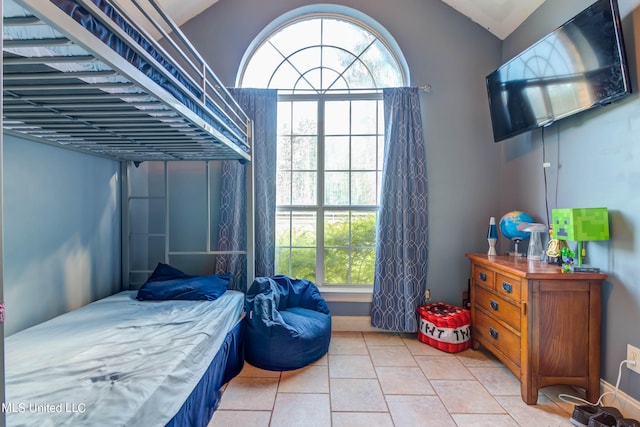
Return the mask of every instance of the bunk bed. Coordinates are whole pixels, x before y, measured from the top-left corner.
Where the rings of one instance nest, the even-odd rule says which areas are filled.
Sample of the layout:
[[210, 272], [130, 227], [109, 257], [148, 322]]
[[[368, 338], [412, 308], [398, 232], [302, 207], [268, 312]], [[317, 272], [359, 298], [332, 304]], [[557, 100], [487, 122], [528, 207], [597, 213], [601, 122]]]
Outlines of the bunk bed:
[[[123, 200], [127, 200], [127, 172], [134, 165], [149, 161], [237, 160], [248, 165], [247, 192], [252, 193], [252, 123], [178, 27], [153, 0], [3, 0], [3, 132], [121, 161]], [[243, 363], [244, 293], [229, 290], [214, 301], [137, 301], [134, 291], [124, 291], [10, 336], [5, 340], [7, 419], [11, 425], [206, 425], [219, 400], [219, 388], [239, 372]], [[252, 240], [248, 239], [246, 252], [247, 272], [253, 272]], [[252, 208], [247, 206], [247, 233], [253, 225]], [[128, 236], [123, 234], [123, 259], [126, 255]], [[128, 284], [128, 268], [123, 265], [123, 283]], [[160, 341], [146, 341], [155, 335]], [[74, 364], [81, 359], [86, 365]]]
[[[90, 152], [130, 161], [163, 160], [250, 159], [250, 121], [197, 52], [179, 30], [152, 0], [147, 0], [148, 6], [140, 11], [146, 22], [128, 20], [118, 3], [113, 0], [6, 0], [3, 5], [3, 130]], [[163, 36], [163, 43], [156, 42], [151, 34], [153, 30]], [[131, 0], [131, 4], [140, 6], [141, 1]], [[160, 17], [165, 21], [164, 26], [157, 22]]]

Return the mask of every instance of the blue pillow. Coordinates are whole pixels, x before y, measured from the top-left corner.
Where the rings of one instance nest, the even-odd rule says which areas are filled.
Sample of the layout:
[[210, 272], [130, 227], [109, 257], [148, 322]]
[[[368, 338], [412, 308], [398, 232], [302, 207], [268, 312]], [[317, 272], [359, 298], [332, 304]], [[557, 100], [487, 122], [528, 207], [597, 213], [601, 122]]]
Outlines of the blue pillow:
[[136, 298], [139, 300], [207, 300], [212, 301], [218, 298], [226, 291], [232, 275], [229, 273], [217, 275], [199, 276], [190, 276], [175, 268], [163, 263], [159, 263], [155, 270], [146, 282], [138, 291]]
[[171, 280], [179, 278], [189, 278], [195, 276], [190, 276], [186, 274], [180, 270], [170, 265], [162, 263], [158, 263], [158, 264], [151, 275], [146, 282], [158, 281]]

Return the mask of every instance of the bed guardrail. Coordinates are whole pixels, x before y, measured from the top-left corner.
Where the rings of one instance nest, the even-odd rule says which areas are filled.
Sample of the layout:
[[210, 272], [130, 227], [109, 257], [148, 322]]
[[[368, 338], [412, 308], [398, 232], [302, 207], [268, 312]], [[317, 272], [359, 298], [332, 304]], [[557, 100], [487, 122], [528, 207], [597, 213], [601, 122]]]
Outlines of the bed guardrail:
[[3, 124], [6, 131], [125, 160], [195, 160], [232, 159], [251, 160], [251, 122], [193, 45], [154, 0], [131, 0], [125, 3], [112, 0], [5, 0], [4, 11]]

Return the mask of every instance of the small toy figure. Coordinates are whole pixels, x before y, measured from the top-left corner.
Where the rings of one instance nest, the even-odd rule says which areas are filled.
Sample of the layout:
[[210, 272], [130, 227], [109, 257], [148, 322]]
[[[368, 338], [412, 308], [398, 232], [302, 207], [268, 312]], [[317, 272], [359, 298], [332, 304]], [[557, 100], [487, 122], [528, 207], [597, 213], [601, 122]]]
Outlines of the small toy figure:
[[562, 260], [561, 273], [569, 273], [573, 272], [573, 266], [575, 262], [575, 254], [568, 246], [564, 246], [560, 251], [560, 255]]
[[553, 264], [562, 265], [562, 259], [560, 253], [563, 248], [567, 246], [567, 241], [555, 239], [553, 231], [553, 223], [549, 228], [549, 239], [547, 247], [547, 262]]

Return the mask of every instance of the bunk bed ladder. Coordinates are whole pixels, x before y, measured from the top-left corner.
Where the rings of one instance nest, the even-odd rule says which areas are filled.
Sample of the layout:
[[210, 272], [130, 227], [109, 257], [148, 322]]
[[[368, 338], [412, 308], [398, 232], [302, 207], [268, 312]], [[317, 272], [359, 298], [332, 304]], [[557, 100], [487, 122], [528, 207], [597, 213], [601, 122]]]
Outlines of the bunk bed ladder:
[[[246, 260], [247, 288], [255, 279], [255, 243], [254, 226], [255, 222], [254, 191], [254, 162], [246, 162], [246, 246], [245, 250], [223, 251], [212, 250], [211, 227], [213, 213], [211, 209], [212, 180], [210, 175], [213, 164], [209, 161], [204, 162], [206, 186], [206, 248], [202, 251], [191, 251], [171, 250], [170, 206], [171, 196], [169, 189], [169, 165], [177, 161], [157, 161], [145, 163], [147, 175], [157, 173], [147, 169], [161, 165], [163, 186], [162, 192], [150, 190], [147, 194], [132, 190], [131, 170], [137, 169], [140, 165], [133, 162], [121, 162], [122, 226], [122, 290], [138, 289], [155, 268], [155, 264], [150, 264], [150, 259], [160, 262], [171, 264], [173, 257], [191, 256], [196, 257], [204, 256], [213, 258], [217, 255], [244, 255]], [[147, 228], [139, 231], [132, 226], [130, 212], [138, 210], [139, 206], [146, 205], [147, 219]], [[148, 224], [158, 220], [157, 216], [152, 219], [152, 205], [164, 206], [163, 219], [164, 231], [151, 230]], [[147, 246], [143, 251], [148, 258], [140, 266], [139, 254], [131, 248], [132, 244], [136, 246]], [[154, 259], [153, 252], [154, 242], [163, 246], [162, 259], [159, 259], [160, 253]], [[213, 274], [212, 270], [205, 274]]]

